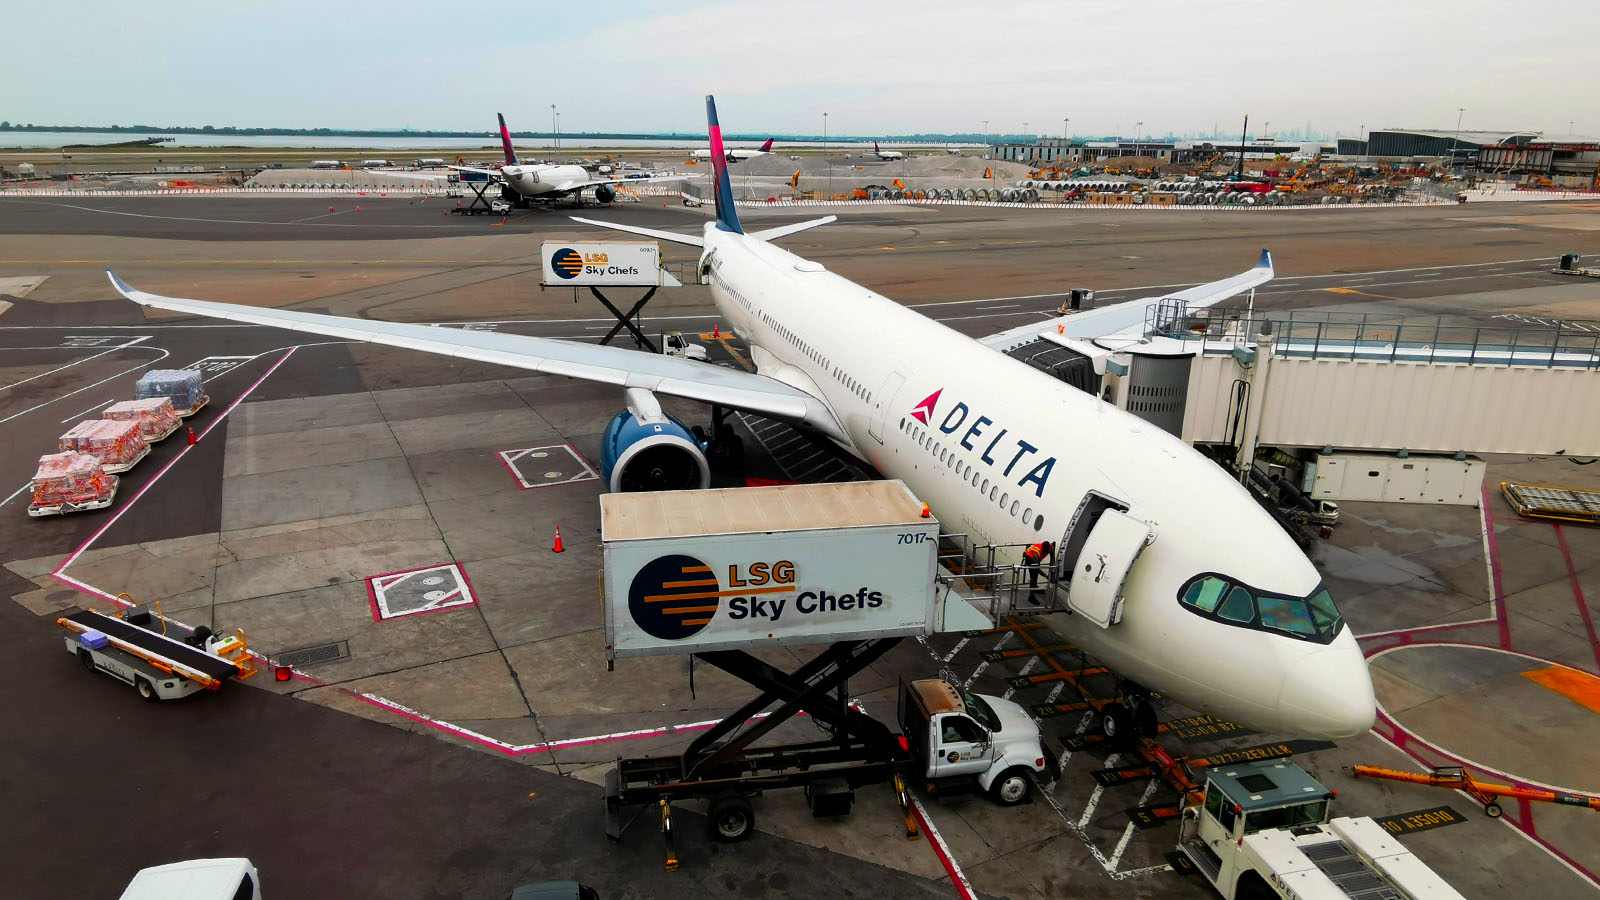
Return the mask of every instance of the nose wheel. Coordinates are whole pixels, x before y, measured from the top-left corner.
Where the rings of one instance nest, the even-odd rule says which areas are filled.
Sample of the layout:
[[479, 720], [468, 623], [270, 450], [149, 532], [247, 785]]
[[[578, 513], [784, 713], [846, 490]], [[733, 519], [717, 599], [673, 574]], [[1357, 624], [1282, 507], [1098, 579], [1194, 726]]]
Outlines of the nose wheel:
[[1119, 684], [1118, 699], [1104, 705], [1100, 708], [1097, 726], [1102, 736], [1113, 746], [1130, 746], [1140, 738], [1155, 738], [1160, 727], [1150, 692], [1131, 683]]

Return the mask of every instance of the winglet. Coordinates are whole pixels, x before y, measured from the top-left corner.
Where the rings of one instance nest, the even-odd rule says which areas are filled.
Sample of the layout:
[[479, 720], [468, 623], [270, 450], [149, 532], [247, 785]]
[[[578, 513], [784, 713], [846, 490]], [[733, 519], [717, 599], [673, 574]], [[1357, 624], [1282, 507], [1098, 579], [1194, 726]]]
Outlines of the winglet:
[[717, 226], [720, 230], [736, 233], [743, 233], [735, 207], [730, 180], [727, 170], [727, 160], [713, 95], [706, 95], [706, 101], [711, 162], [714, 168], [714, 191]]
[[499, 127], [505, 158], [505, 165], [517, 165], [518, 163], [513, 147], [512, 140], [505, 122], [503, 113], [497, 113], [499, 123]]
[[128, 299], [135, 299], [131, 296], [135, 291], [113, 271], [108, 269], [106, 273], [113, 287], [123, 296]]
[[1264, 248], [1261, 252], [1261, 257], [1255, 268], [1269, 270], [1273, 270], [1273, 264], [1271, 255], [1269, 250]]

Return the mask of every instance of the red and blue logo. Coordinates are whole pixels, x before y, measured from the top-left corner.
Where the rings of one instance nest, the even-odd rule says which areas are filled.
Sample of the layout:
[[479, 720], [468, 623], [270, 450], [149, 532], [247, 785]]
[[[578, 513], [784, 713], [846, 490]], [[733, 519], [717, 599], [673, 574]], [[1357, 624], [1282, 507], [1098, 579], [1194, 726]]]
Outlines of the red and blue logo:
[[939, 397], [942, 393], [942, 388], [935, 391], [918, 404], [911, 412], [911, 416], [925, 425], [929, 424]]
[[1057, 461], [1054, 456], [1043, 456], [1039, 447], [1017, 436], [988, 416], [974, 411], [967, 403], [959, 401], [949, 407], [941, 420], [935, 425], [935, 411], [942, 394], [942, 388], [930, 394], [914, 407], [910, 413], [911, 418], [948, 436], [963, 449], [976, 454], [976, 460], [996, 472], [998, 478], [1014, 479], [1019, 488], [1031, 487], [1036, 497], [1042, 497], [1048, 480]]

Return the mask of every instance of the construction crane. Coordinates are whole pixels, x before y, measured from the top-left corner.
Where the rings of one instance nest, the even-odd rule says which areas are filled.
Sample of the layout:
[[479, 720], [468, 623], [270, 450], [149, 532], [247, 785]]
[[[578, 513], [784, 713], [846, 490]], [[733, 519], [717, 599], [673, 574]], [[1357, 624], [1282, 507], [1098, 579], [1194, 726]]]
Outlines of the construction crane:
[[1495, 798], [1499, 797], [1586, 807], [1600, 811], [1600, 797], [1537, 789], [1530, 789], [1479, 781], [1460, 766], [1436, 767], [1424, 774], [1406, 772], [1370, 766], [1356, 765], [1351, 770], [1356, 777], [1367, 777], [1454, 789], [1466, 793], [1483, 805], [1485, 814], [1492, 818], [1499, 818], [1504, 811]]

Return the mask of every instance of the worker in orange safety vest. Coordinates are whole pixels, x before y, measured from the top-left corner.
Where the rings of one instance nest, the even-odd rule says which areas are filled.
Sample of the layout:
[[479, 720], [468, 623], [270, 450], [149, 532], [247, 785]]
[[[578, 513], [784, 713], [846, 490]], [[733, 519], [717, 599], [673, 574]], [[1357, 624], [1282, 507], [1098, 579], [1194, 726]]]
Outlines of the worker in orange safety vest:
[[1026, 548], [1022, 555], [1023, 565], [1030, 570], [1030, 589], [1029, 602], [1036, 604], [1040, 602], [1038, 587], [1041, 564], [1048, 559], [1053, 559], [1054, 547], [1053, 542], [1043, 541], [1032, 545]]

